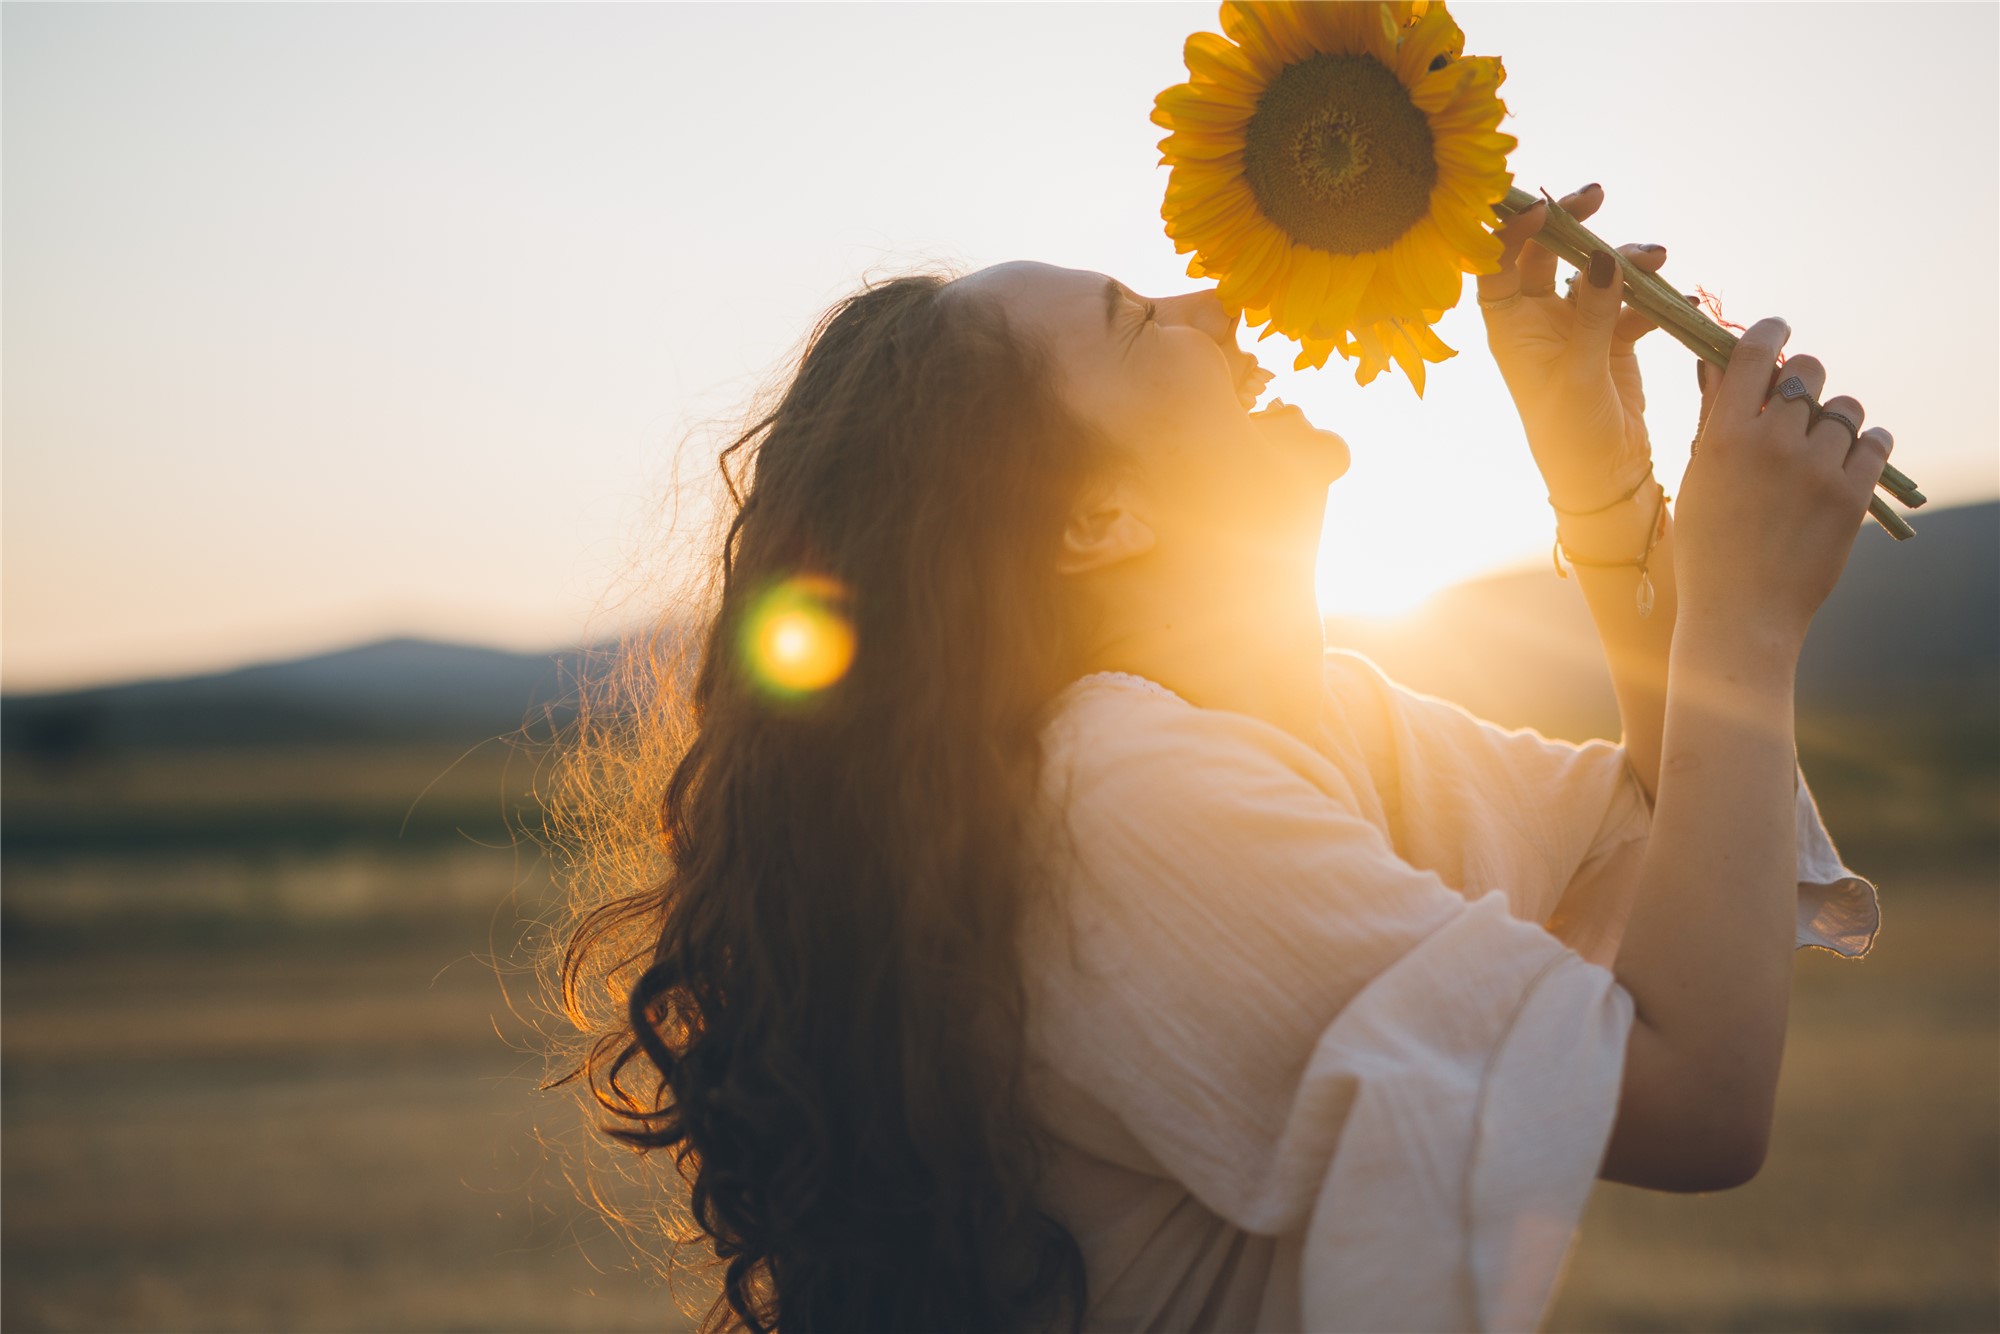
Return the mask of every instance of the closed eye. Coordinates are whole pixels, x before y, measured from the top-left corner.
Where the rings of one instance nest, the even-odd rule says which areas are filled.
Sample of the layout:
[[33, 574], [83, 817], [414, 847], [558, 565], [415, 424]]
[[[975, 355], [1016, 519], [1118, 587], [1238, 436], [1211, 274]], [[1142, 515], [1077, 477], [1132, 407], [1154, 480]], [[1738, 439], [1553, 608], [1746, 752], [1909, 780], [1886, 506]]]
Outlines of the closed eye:
[[[1138, 337], [1148, 324], [1154, 323], [1157, 310], [1156, 303], [1148, 301], [1143, 303], [1141, 319], [1132, 323], [1124, 345], [1128, 351]], [[1136, 295], [1122, 289], [1120, 293], [1135, 304], [1140, 304]]]

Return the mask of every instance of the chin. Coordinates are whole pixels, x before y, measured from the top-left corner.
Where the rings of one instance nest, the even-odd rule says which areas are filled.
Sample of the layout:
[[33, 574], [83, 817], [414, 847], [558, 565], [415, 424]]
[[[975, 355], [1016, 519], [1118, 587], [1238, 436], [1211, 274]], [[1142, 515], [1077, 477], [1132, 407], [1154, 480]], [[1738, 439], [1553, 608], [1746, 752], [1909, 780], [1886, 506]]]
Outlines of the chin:
[[1300, 408], [1275, 399], [1271, 404], [1249, 415], [1262, 434], [1313, 483], [1322, 488], [1345, 474], [1352, 462], [1348, 443], [1338, 434], [1314, 426]]

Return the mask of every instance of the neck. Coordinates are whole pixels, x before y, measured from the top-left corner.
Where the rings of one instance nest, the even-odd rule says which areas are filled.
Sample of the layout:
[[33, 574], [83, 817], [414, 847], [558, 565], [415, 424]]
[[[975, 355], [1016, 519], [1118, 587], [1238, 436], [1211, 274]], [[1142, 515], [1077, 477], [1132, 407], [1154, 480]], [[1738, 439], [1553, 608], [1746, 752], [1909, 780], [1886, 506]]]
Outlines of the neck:
[[1262, 719], [1310, 743], [1320, 718], [1324, 648], [1322, 615], [1318, 606], [1310, 561], [1301, 575], [1295, 566], [1276, 576], [1196, 579], [1127, 578], [1101, 591], [1102, 629], [1084, 670], [1126, 671], [1157, 681], [1196, 706], [1231, 711]]

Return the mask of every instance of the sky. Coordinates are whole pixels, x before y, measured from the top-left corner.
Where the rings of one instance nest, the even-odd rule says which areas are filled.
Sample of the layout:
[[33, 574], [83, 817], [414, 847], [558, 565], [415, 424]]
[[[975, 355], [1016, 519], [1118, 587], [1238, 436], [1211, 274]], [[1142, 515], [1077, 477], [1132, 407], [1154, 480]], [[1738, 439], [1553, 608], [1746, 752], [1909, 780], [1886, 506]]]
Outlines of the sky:
[[[1153, 95], [1184, 78], [1184, 37], [1217, 26], [1215, 6], [4, 5], [0, 31], [0, 684], [20, 691], [212, 669], [405, 633], [537, 650], [611, 632], [639, 614], [692, 547], [720, 433], [784, 364], [820, 312], [871, 274], [1032, 258], [1106, 272], [1151, 296], [1195, 289], [1163, 231]], [[1739, 324], [1778, 313], [1844, 392], [1896, 434], [1896, 461], [1939, 506], [2000, 496], [1994, 412], [2000, 212], [2000, 10], [1990, 4], [1467, 4], [1454, 5], [1471, 53], [1502, 56], [1516, 185], [1557, 194], [1601, 181], [1607, 201], [1590, 225], [1609, 241], [1666, 244], [1668, 281], [1710, 289]], [[1421, 402], [1398, 372], [1357, 387], [1351, 362], [1296, 374], [1282, 337], [1256, 346], [1281, 395], [1351, 442], [1353, 466], [1330, 490], [1318, 585], [1329, 611], [1392, 615], [1457, 579], [1547, 562], [1552, 520], [1513, 405], [1487, 351], [1470, 280], [1437, 331], [1460, 355], [1432, 368]], [[1658, 476], [1675, 491], [1699, 403], [1688, 351], [1657, 331], [1640, 342]]]

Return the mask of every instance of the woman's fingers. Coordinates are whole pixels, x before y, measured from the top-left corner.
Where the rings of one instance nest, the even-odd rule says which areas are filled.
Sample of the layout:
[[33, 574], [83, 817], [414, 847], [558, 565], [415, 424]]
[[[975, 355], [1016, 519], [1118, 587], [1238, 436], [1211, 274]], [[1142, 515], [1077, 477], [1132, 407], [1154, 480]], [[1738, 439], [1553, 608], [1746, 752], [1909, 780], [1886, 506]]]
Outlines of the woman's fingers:
[[1476, 279], [1477, 294], [1482, 301], [1494, 302], [1521, 292], [1521, 283], [1517, 261], [1528, 240], [1541, 229], [1547, 217], [1547, 203], [1539, 201], [1524, 212], [1511, 215], [1495, 232], [1503, 246], [1498, 269], [1492, 274], [1478, 275]]
[[1862, 431], [1847, 452], [1842, 467], [1861, 500], [1865, 503], [1878, 483], [1893, 447], [1893, 438], [1887, 430], [1878, 426]]
[[[1762, 415], [1773, 424], [1782, 424], [1800, 436], [1804, 435], [1812, 423], [1813, 413], [1811, 402], [1817, 402], [1826, 380], [1826, 370], [1818, 359], [1806, 354], [1788, 356], [1783, 366], [1773, 367]], [[1776, 392], [1777, 386], [1795, 376], [1804, 384], [1805, 395], [1787, 399]]]
[[[1519, 256], [1520, 290], [1529, 296], [1554, 294], [1557, 258], [1554, 252], [1539, 245], [1527, 245]], [[1557, 200], [1561, 208], [1572, 217], [1581, 220], [1593, 214], [1603, 201], [1602, 186], [1592, 183]], [[1546, 204], [1536, 211], [1546, 215]]]
[[[1612, 355], [1630, 354], [1637, 339], [1658, 326], [1658, 322], [1642, 310], [1628, 305], [1619, 317], [1613, 329], [1610, 351]], [[1635, 266], [1656, 273], [1665, 262], [1666, 252], [1663, 246], [1650, 244], [1629, 244], [1619, 247], [1620, 252]]]
[[[1820, 414], [1808, 429], [1807, 439], [1815, 448], [1824, 447], [1837, 459], [1844, 457], [1865, 420], [1865, 407], [1851, 396], [1841, 395], [1826, 400], [1821, 404]], [[1835, 414], [1851, 423], [1850, 427], [1828, 414]]]
[[1760, 319], [1745, 330], [1738, 340], [1716, 391], [1715, 411], [1731, 419], [1746, 420], [1757, 416], [1771, 390], [1777, 354], [1792, 333], [1789, 324], [1781, 318], [1773, 316]]

